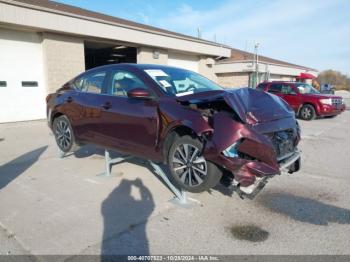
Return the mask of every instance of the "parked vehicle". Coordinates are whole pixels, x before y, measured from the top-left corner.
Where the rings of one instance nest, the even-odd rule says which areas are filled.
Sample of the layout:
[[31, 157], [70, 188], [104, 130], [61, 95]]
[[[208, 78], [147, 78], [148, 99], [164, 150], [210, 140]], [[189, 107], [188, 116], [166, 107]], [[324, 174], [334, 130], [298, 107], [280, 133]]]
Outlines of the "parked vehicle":
[[332, 85], [328, 84], [322, 84], [320, 87], [320, 92], [324, 94], [330, 94], [334, 95], [335, 91], [334, 87]]
[[329, 95], [323, 94], [321, 93], [310, 85], [305, 83], [295, 82], [266, 82], [260, 83], [257, 87], [257, 89], [274, 94], [282, 98], [292, 107], [295, 112], [297, 116], [304, 120], [312, 120], [316, 117], [331, 117], [335, 116], [339, 114], [345, 110], [345, 105], [341, 96]]
[[167, 164], [170, 171], [170, 178], [176, 186], [191, 192], [201, 192], [216, 186], [220, 181], [228, 186], [233, 184], [241, 194], [256, 194], [265, 184], [267, 180], [285, 169], [291, 173], [300, 170], [300, 154], [297, 148], [300, 137], [300, 131], [292, 109], [281, 98], [249, 88], [234, 90], [226, 90], [197, 73], [182, 69], [157, 65], [125, 64], [116, 64], [92, 69], [78, 76], [47, 97], [47, 120], [55, 136], [58, 147], [64, 152], [72, 151], [75, 145], [93, 144], [110, 149]]

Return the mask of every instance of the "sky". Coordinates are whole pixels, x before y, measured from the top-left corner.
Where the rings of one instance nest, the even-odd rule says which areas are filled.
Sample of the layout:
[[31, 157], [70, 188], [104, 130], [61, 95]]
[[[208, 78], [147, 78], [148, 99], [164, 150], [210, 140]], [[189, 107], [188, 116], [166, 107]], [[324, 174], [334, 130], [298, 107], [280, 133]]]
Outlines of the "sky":
[[197, 36], [197, 31], [200, 27], [202, 38], [219, 42], [240, 49], [252, 52], [254, 47], [254, 43], [259, 42], [259, 54], [288, 62], [317, 69], [321, 71], [328, 69], [338, 70], [350, 76], [350, 0], [211, 0], [84, 0], [56, 0], [59, 2], [68, 4], [122, 18], [150, 25], [193, 36]]

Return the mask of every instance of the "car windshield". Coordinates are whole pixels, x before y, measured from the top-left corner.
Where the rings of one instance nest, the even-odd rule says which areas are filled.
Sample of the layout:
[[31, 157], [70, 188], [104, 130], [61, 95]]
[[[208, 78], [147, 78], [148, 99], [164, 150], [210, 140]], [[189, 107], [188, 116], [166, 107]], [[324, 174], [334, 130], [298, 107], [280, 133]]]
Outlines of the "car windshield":
[[206, 78], [194, 72], [182, 69], [174, 68], [162, 68], [156, 69], [146, 69], [144, 70], [166, 93], [172, 96], [180, 96], [197, 93], [208, 91], [223, 90], [223, 88]]
[[298, 83], [294, 85], [298, 88], [299, 93], [304, 94], [319, 94], [320, 92], [316, 89], [310, 85], [308, 84], [302, 83]]

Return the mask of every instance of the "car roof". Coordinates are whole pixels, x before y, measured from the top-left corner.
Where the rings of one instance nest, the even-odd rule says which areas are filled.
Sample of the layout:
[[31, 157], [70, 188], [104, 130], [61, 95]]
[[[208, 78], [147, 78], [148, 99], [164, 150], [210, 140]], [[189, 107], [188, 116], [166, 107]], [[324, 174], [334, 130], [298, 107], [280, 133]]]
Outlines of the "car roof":
[[268, 82], [263, 82], [259, 84], [266, 84], [281, 83], [296, 84], [305, 84], [307, 83], [300, 82], [286, 81], [266, 81]]
[[87, 71], [92, 71], [101, 69], [120, 68], [135, 68], [143, 70], [148, 69], [166, 69], [170, 68], [174, 69], [178, 69], [187, 70], [182, 68], [164, 65], [152, 64], [144, 64], [126, 63], [118, 63], [120, 64], [102, 65], [104, 66], [95, 67]]

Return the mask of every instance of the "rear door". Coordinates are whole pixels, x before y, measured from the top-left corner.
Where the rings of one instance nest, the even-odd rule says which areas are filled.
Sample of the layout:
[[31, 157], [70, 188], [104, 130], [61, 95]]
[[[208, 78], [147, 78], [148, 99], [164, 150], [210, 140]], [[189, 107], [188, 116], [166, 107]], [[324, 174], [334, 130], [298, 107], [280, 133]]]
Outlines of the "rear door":
[[78, 140], [86, 141], [98, 144], [101, 144], [102, 140], [100, 132], [100, 126], [103, 107], [106, 98], [104, 94], [105, 90], [104, 88], [107, 77], [107, 70], [94, 70], [96, 71], [89, 72], [77, 78], [72, 84], [75, 89], [76, 90], [66, 94], [64, 107], [64, 111], [70, 120], [75, 135]]
[[278, 96], [282, 98], [283, 98], [282, 88], [282, 84], [280, 83], [274, 83], [270, 84], [270, 85], [268, 89], [268, 92]]
[[282, 84], [282, 91], [284, 100], [292, 107], [295, 112], [297, 112], [298, 109], [300, 104], [301, 103], [300, 98], [291, 84], [287, 83], [286, 84]]
[[269, 86], [268, 91], [270, 93], [272, 93], [278, 96], [283, 99], [292, 107], [294, 111], [297, 111], [298, 109], [299, 101], [299, 97], [296, 93], [292, 86], [288, 83], [273, 83]]
[[157, 135], [159, 122], [157, 108], [159, 103], [154, 99], [150, 99], [128, 98], [127, 92], [134, 88], [145, 88], [152, 92], [147, 86], [141, 78], [134, 73], [124, 70], [115, 69], [111, 71], [107, 85], [108, 93], [105, 97], [105, 105], [102, 111], [101, 133], [105, 140], [104, 142], [106, 146], [111, 146], [123, 152], [144, 157], [148, 155], [151, 159], [156, 153]]

